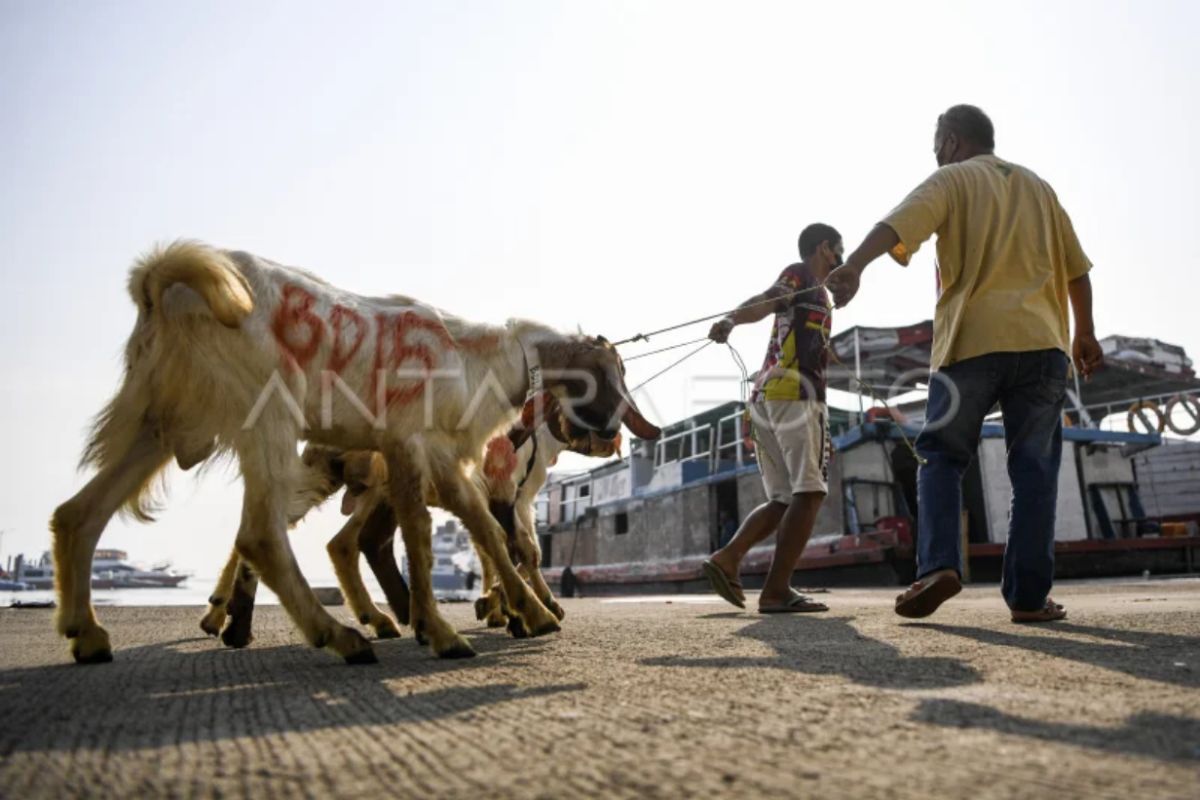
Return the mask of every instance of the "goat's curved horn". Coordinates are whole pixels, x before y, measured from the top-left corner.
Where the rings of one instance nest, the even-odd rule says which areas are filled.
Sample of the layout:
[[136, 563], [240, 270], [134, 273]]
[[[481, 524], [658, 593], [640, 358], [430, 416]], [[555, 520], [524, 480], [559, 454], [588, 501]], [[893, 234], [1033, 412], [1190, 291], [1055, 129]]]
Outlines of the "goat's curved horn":
[[609, 379], [617, 389], [621, 397], [620, 416], [621, 422], [637, 437], [643, 439], [657, 439], [662, 433], [661, 429], [648, 421], [641, 413], [626, 387], [622, 377], [615, 364], [609, 366], [607, 370]]

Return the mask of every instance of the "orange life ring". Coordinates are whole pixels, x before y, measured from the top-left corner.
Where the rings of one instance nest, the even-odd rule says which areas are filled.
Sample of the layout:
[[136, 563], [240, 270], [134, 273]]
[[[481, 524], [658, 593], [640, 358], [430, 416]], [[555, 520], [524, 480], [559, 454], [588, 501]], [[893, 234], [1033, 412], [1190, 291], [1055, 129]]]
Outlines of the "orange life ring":
[[[1165, 423], [1173, 432], [1182, 436], [1189, 436], [1200, 431], [1200, 401], [1195, 397], [1183, 394], [1179, 394], [1170, 399], [1166, 405], [1164, 413]], [[1177, 426], [1173, 417], [1174, 410], [1181, 405], [1184, 410], [1191, 418], [1193, 424], [1185, 428]]]
[[[1164, 431], [1166, 422], [1163, 414], [1157, 404], [1150, 401], [1140, 401], [1131, 405], [1127, 414], [1127, 427], [1130, 433], [1150, 433], [1155, 432], [1160, 433]], [[1156, 427], [1145, 414], [1146, 411], [1151, 411], [1157, 419]], [[1151, 430], [1139, 430], [1134, 422], [1138, 419]]]

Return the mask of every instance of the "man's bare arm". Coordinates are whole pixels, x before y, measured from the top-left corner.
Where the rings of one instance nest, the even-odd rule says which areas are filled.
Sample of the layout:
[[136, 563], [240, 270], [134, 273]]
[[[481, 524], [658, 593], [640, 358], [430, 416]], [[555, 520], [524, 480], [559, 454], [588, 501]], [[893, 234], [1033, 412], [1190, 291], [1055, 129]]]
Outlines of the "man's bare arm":
[[719, 343], [724, 343], [728, 338], [730, 332], [736, 325], [753, 323], [761, 320], [778, 310], [781, 303], [780, 298], [788, 293], [782, 286], [774, 285], [765, 291], [746, 300], [732, 312], [713, 324], [709, 333], [709, 338]]
[[891, 227], [880, 222], [875, 226], [864, 240], [847, 258], [844, 264], [832, 272], [826, 281], [826, 285], [832, 294], [836, 305], [841, 308], [852, 299], [858, 290], [862, 273], [869, 264], [890, 251], [900, 242], [899, 237]]
[[1068, 282], [1068, 292], [1075, 320], [1075, 333], [1072, 348], [1072, 356], [1077, 370], [1084, 378], [1088, 378], [1103, 363], [1103, 351], [1095, 337], [1094, 324], [1092, 312], [1092, 289], [1089, 275], [1085, 274]]

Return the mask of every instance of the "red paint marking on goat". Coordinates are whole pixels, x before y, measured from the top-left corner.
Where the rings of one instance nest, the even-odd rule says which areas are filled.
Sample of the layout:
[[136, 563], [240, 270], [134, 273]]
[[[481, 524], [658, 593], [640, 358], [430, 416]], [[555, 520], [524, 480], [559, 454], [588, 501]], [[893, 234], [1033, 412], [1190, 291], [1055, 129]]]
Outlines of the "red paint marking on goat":
[[[427, 332], [448, 349], [455, 349], [455, 342], [444, 326], [438, 321], [424, 317], [412, 311], [407, 311], [395, 316], [376, 314], [377, 335], [375, 359], [371, 385], [372, 397], [377, 397], [379, 374], [386, 369], [396, 370], [412, 362], [418, 362], [426, 373], [432, 372], [437, 364], [437, 352], [425, 342], [410, 342], [410, 336], [417, 332]], [[425, 386], [424, 380], [418, 379], [407, 385], [387, 388], [384, 395], [385, 404], [390, 407], [395, 404], [407, 404], [422, 396]]]
[[[272, 317], [271, 329], [288, 367], [297, 370], [305, 370], [317, 355], [325, 339], [327, 323], [331, 330], [332, 341], [325, 368], [339, 375], [362, 350], [369, 333], [370, 321], [352, 308], [339, 304], [333, 305], [328, 316], [328, 323], [313, 311], [318, 297], [297, 284], [287, 284], [282, 287], [282, 297]], [[376, 329], [370, 396], [376, 398], [382, 372], [416, 367], [428, 374], [435, 369], [444, 350], [488, 351], [499, 346], [500, 338], [494, 335], [467, 337], [457, 343], [441, 321], [410, 310], [395, 314], [377, 313], [374, 318]], [[410, 403], [423, 395], [426, 380], [416, 379], [385, 388], [384, 399], [387, 406]]]
[[[333, 333], [332, 349], [328, 361], [327, 368], [339, 375], [359, 351], [365, 339], [369, 327], [366, 319], [354, 310], [342, 305], [335, 305], [330, 312], [330, 322]], [[354, 329], [353, 337], [347, 345], [343, 335], [350, 324]]]
[[[283, 297], [273, 316], [271, 327], [277, 343], [284, 352], [286, 362], [295, 369], [303, 370], [316, 354], [324, 337], [325, 323], [311, 311], [317, 297], [298, 285], [288, 284], [282, 288]], [[307, 339], [297, 343], [297, 333], [307, 328]]]
[[487, 444], [483, 467], [484, 473], [487, 478], [495, 482], [508, 480], [517, 469], [517, 456], [511, 440], [506, 434], [492, 438]]

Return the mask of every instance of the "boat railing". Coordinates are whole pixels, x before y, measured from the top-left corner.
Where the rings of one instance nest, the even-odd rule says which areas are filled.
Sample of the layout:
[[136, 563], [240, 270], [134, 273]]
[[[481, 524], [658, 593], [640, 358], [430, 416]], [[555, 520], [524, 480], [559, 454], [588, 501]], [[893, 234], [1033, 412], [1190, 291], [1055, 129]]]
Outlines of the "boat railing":
[[[727, 454], [731, 451], [736, 465], [740, 467], [746, 463], [746, 451], [744, 443], [744, 413], [740, 410], [719, 419], [715, 424], [716, 432], [716, 444], [712, 456], [711, 471], [716, 472], [721, 461], [727, 460]], [[727, 427], [732, 427], [732, 436], [729, 440], [725, 440], [725, 432]], [[726, 426], [728, 422], [732, 422], [732, 426]]]
[[[695, 426], [677, 433], [662, 437], [655, 442], [655, 468], [678, 462], [685, 462], [703, 459], [710, 462], [713, 452], [712, 425]], [[678, 457], [668, 459], [668, 448], [670, 444], [678, 441]], [[685, 444], [688, 454], [684, 456]]]

